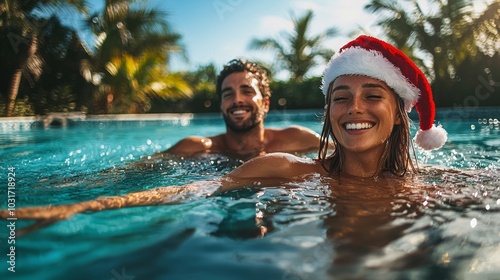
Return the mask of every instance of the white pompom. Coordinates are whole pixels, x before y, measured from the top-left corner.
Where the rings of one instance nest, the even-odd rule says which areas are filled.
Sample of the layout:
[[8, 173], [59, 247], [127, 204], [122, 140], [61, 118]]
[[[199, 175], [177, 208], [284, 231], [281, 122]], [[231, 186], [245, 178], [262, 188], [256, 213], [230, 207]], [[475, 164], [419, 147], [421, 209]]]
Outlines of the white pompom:
[[443, 129], [441, 125], [437, 126], [433, 125], [430, 130], [418, 130], [416, 135], [414, 139], [418, 146], [426, 150], [432, 150], [441, 148], [447, 140], [447, 133], [445, 129]]

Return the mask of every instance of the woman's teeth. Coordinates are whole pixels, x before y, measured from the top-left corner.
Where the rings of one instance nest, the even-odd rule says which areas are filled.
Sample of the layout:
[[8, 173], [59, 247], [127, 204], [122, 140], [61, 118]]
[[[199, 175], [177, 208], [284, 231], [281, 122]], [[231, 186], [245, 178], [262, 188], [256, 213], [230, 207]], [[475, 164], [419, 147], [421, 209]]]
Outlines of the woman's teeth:
[[367, 123], [348, 123], [345, 125], [346, 129], [350, 130], [367, 129], [373, 127], [373, 124]]

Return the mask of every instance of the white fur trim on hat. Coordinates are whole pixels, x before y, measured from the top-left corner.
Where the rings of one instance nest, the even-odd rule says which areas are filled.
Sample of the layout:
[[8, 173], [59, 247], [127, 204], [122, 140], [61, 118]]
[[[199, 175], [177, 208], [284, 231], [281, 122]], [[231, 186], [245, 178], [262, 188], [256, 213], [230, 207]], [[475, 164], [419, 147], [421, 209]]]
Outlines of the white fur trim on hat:
[[362, 75], [374, 78], [383, 81], [397, 93], [405, 102], [405, 108], [407, 112], [410, 112], [413, 106], [417, 101], [421, 91], [414, 85], [402, 74], [400, 70], [385, 58], [379, 51], [367, 50], [360, 47], [351, 47], [333, 56], [327, 65], [323, 76], [322, 87], [323, 94], [327, 97], [329, 84], [342, 75]]
[[447, 140], [447, 133], [445, 129], [443, 129], [441, 125], [437, 126], [433, 125], [429, 130], [423, 130], [419, 129], [416, 134], [414, 138], [418, 146], [426, 150], [440, 149], [444, 145]]

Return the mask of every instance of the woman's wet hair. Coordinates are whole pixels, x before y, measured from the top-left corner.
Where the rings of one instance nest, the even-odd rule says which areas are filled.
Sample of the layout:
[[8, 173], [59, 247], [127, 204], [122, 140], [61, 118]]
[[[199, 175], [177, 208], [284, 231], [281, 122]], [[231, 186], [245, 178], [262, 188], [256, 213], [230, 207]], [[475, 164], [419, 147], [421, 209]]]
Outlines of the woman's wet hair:
[[226, 77], [233, 73], [242, 72], [246, 71], [253, 74], [253, 75], [258, 81], [258, 86], [262, 96], [270, 98], [271, 94], [267, 72], [256, 64], [252, 62], [248, 61], [244, 59], [233, 59], [225, 65], [223, 69], [219, 74], [217, 78], [216, 85], [216, 91], [220, 96], [222, 89], [222, 83]]
[[[415, 168], [410, 151], [412, 151], [415, 158], [415, 152], [412, 141], [410, 139], [410, 120], [405, 108], [403, 99], [393, 92], [396, 98], [397, 110], [401, 123], [395, 125], [386, 143], [386, 146], [379, 163], [381, 170], [386, 171], [398, 176], [403, 176], [409, 171], [415, 172]], [[329, 114], [331, 103], [331, 93], [333, 81], [329, 86], [323, 118], [324, 122], [320, 140], [320, 147], [318, 153], [318, 158], [322, 163], [324, 168], [330, 173], [336, 175], [340, 175], [346, 159], [342, 148], [335, 136], [333, 132], [332, 126], [330, 121]], [[330, 136], [332, 140], [332, 153], [328, 154], [329, 150]], [[330, 161], [330, 165], [326, 166], [328, 161]]]

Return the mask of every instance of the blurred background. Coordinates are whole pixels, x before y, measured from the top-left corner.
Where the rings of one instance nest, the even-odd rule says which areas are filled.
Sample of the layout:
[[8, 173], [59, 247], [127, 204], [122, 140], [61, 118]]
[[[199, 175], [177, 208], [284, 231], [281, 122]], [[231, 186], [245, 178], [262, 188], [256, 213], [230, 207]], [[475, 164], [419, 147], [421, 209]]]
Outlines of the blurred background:
[[449, 107], [459, 112], [466, 108], [500, 106], [500, 1], [434, 0], [407, 0], [403, 1], [373, 0], [330, 1], [324, 0], [298, 1], [188, 0], [184, 1], [164, 0], [137, 1], [129, 0], [4, 0], [0, 4], [0, 116], [42, 116], [54, 112], [87, 114], [198, 113], [219, 112], [219, 101], [215, 89], [216, 76], [226, 62], [234, 58], [246, 58], [262, 65], [268, 70], [272, 79], [271, 109], [284, 110], [324, 108], [324, 98], [320, 89], [322, 70], [332, 55], [344, 44], [361, 34], [372, 35], [387, 41], [401, 49], [419, 65], [431, 82], [437, 107]]

